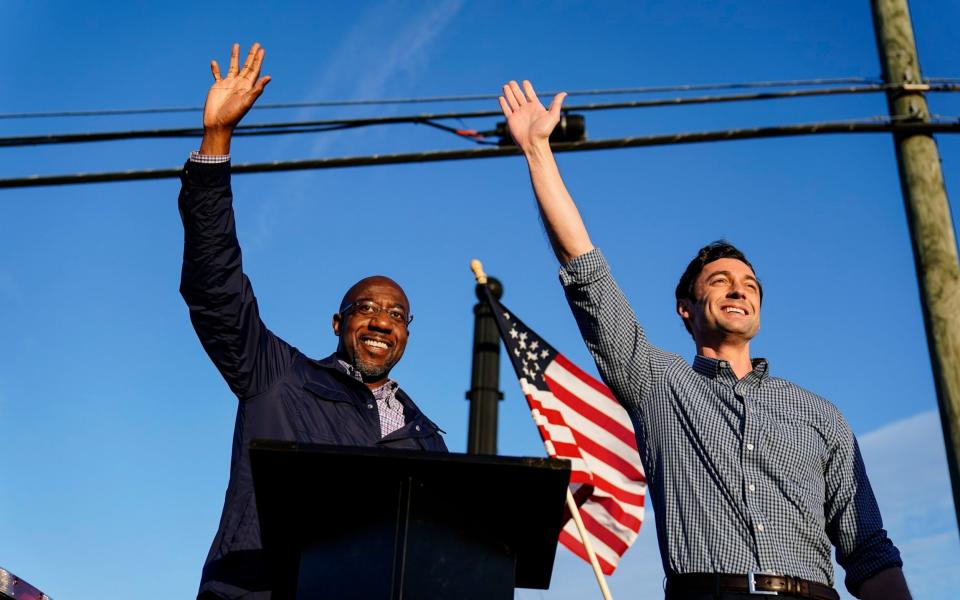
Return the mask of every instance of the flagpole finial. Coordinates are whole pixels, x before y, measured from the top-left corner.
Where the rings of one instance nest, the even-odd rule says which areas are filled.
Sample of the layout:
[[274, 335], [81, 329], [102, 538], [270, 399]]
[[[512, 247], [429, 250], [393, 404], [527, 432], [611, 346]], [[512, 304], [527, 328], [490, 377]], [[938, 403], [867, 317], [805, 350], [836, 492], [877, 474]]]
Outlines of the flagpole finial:
[[483, 270], [482, 263], [477, 259], [473, 259], [470, 263], [470, 267], [474, 274], [477, 283], [482, 285], [487, 283], [487, 276]]

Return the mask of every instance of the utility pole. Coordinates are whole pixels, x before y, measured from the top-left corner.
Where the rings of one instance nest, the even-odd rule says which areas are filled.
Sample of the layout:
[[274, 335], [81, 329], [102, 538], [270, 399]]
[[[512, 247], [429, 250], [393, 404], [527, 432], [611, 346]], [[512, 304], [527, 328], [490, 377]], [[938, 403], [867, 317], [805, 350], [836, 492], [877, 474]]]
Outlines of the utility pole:
[[[920, 291], [922, 308], [943, 430], [957, 519], [960, 526], [960, 472], [957, 465], [960, 452], [960, 268], [958, 264], [957, 245], [943, 179], [938, 151], [932, 134], [898, 132], [895, 128], [893, 136]], [[891, 86], [887, 93], [889, 111], [896, 123], [929, 123], [929, 112], [923, 92], [928, 89], [922, 78], [907, 0], [871, 0], [873, 19], [885, 83]]]
[[497, 450], [498, 403], [504, 397], [499, 388], [500, 337], [492, 310], [484, 299], [482, 286], [488, 287], [492, 295], [499, 300], [502, 296], [503, 288], [499, 280], [483, 275], [483, 281], [478, 280], [475, 290], [479, 301], [474, 307], [475, 320], [472, 367], [471, 388], [465, 395], [470, 402], [468, 437], [468, 453], [496, 455]]

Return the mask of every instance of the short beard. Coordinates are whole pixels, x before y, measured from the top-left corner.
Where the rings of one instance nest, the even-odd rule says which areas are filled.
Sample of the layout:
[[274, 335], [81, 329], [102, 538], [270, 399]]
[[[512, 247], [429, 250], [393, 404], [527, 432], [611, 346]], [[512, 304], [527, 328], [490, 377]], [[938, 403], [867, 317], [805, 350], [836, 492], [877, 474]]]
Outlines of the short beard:
[[367, 364], [355, 355], [353, 362], [353, 366], [361, 375], [366, 380], [371, 380], [375, 381], [387, 375], [396, 363], [395, 359], [386, 363], [381, 365]]

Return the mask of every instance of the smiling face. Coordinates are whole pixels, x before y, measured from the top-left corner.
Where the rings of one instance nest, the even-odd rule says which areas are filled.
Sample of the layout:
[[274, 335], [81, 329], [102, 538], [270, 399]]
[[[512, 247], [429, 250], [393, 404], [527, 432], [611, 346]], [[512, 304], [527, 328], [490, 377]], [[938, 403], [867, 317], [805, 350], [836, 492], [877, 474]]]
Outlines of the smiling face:
[[[408, 298], [398, 284], [387, 277], [373, 276], [361, 280], [348, 290], [341, 303], [340, 311], [333, 316], [333, 331], [340, 339], [337, 350], [340, 356], [360, 371], [368, 387], [377, 387], [385, 382], [390, 371], [403, 355], [408, 337], [407, 321], [395, 317], [410, 314]], [[377, 311], [373, 308], [378, 306], [381, 310]]]
[[735, 341], [748, 342], [757, 334], [760, 326], [760, 286], [752, 268], [740, 260], [733, 258], [720, 258], [703, 266], [693, 285], [691, 297], [678, 300], [677, 312], [689, 324], [697, 344], [711, 346], [717, 342]]

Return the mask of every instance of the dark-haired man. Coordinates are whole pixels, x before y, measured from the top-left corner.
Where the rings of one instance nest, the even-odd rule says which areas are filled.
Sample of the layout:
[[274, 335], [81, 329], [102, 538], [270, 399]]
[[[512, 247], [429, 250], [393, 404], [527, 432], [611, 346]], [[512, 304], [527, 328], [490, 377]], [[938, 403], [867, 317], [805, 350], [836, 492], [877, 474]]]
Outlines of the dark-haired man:
[[248, 453], [248, 441], [260, 438], [341, 445], [447, 451], [438, 429], [388, 375], [404, 353], [412, 319], [408, 298], [398, 283], [381, 275], [361, 279], [345, 293], [331, 324], [339, 340], [336, 352], [323, 360], [312, 360], [271, 332], [261, 321], [250, 282], [243, 272], [232, 207], [229, 156], [232, 131], [260, 95], [270, 78], [259, 76], [265, 51], [254, 43], [243, 68], [239, 69], [239, 46], [234, 44], [228, 74], [222, 79], [216, 60], [210, 63], [215, 81], [208, 94], [204, 111], [204, 135], [199, 152], [193, 153], [184, 168], [179, 202], [185, 233], [181, 290], [202, 345], [239, 400], [233, 443], [230, 476], [220, 524], [203, 569], [199, 598], [269, 599], [270, 591], [262, 549]]
[[835, 546], [849, 592], [866, 599], [909, 599], [899, 552], [886, 535], [853, 433], [836, 408], [823, 398], [769, 374], [767, 361], [750, 357], [750, 341], [759, 331], [762, 288], [749, 262], [735, 247], [722, 242], [703, 247], [685, 271], [676, 290], [676, 309], [695, 342], [697, 353], [693, 365], [650, 344], [634, 313], [617, 286], [601, 253], [593, 247], [578, 211], [561, 178], [547, 139], [559, 119], [563, 93], [556, 96], [548, 110], [542, 106], [529, 82], [505, 84], [499, 101], [513, 138], [524, 153], [543, 221], [561, 268], [561, 281], [583, 336], [605, 381], [631, 415], [653, 500], [668, 599], [746, 599], [761, 594], [836, 600], [829, 546]]

